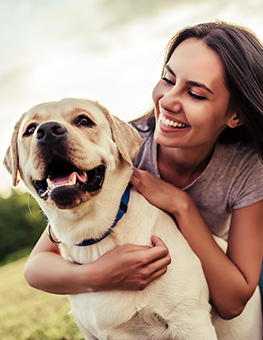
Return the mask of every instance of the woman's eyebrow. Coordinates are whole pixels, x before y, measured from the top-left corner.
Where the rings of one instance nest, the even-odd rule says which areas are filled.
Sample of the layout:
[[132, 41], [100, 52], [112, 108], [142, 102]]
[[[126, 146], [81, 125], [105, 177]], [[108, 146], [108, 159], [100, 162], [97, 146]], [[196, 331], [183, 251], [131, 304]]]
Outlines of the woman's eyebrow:
[[[186, 84], [189, 85], [202, 88], [206, 90], [212, 94], [214, 94], [205, 84], [194, 81], [188, 80], [190, 81], [186, 81]], [[176, 76], [174, 72], [168, 64], [166, 64], [165, 67], [175, 78]]]
[[166, 64], [165, 67], [174, 77], [175, 75], [175, 73], [174, 72], [168, 64]]
[[207, 86], [202, 83], [201, 83], [194, 81], [189, 81], [191, 80], [185, 82], [187, 83], [185, 84], [190, 85], [195, 87], [199, 87], [202, 88], [206, 90], [212, 94], [214, 94]]

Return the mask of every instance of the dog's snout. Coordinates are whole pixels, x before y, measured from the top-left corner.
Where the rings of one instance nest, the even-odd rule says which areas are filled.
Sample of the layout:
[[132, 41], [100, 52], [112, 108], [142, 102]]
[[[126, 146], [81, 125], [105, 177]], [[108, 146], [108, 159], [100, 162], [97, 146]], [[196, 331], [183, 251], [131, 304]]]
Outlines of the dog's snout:
[[61, 124], [57, 122], [48, 122], [43, 124], [42, 124], [38, 127], [36, 136], [38, 141], [38, 142], [45, 143], [52, 143], [64, 137], [67, 131], [67, 129]]

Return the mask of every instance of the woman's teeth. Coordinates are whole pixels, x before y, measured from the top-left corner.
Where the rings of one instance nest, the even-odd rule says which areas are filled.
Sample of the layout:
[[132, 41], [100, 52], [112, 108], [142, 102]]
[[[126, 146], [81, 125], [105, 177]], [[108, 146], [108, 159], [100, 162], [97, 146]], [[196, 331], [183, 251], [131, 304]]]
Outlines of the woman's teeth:
[[173, 121], [169, 119], [164, 117], [161, 112], [160, 114], [160, 119], [163, 124], [167, 127], [179, 128], [183, 128], [187, 127], [187, 125], [183, 123]]

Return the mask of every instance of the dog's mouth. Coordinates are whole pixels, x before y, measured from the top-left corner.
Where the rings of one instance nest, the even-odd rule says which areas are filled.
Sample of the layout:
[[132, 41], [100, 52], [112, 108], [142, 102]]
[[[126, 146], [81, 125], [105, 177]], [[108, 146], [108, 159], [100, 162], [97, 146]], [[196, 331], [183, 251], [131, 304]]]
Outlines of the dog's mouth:
[[69, 192], [69, 190], [76, 190], [84, 192], [95, 192], [101, 189], [104, 181], [105, 171], [105, 165], [100, 165], [90, 170], [84, 171], [79, 169], [69, 162], [59, 157], [57, 157], [48, 164], [46, 173], [46, 177], [42, 180], [33, 180], [32, 183], [39, 197], [43, 199], [47, 199], [49, 195], [58, 192]]

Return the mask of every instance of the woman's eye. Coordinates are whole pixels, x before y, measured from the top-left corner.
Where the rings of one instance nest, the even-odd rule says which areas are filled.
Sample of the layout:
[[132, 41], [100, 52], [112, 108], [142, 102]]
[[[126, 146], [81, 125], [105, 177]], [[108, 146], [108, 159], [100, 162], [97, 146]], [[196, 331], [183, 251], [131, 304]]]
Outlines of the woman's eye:
[[75, 120], [75, 124], [76, 126], [93, 127], [95, 124], [90, 118], [84, 115], [82, 115], [76, 118], [78, 119]]
[[206, 100], [207, 98], [203, 96], [197, 95], [190, 91], [188, 93], [193, 99], [200, 100]]
[[164, 76], [163, 75], [162, 79], [166, 84], [171, 85], [175, 85], [175, 83]]
[[23, 136], [27, 137], [31, 135], [35, 132], [37, 125], [34, 123], [33, 123], [29, 125], [26, 129], [23, 135]]

